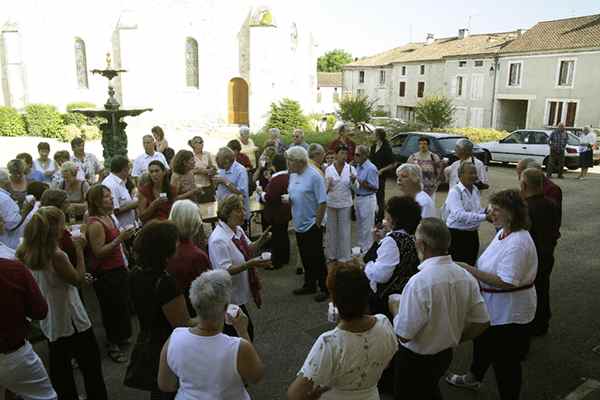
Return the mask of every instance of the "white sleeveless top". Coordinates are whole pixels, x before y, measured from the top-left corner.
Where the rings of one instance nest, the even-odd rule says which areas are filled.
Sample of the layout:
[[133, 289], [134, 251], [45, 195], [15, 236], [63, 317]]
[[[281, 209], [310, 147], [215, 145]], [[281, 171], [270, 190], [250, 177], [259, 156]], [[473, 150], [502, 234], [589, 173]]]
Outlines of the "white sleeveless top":
[[79, 332], [83, 332], [91, 327], [91, 324], [76, 287], [67, 283], [60, 278], [51, 266], [44, 270], [32, 270], [31, 272], [48, 304], [48, 313], [45, 319], [40, 322], [40, 328], [49, 341], [53, 342], [63, 337], [67, 337]]
[[167, 362], [169, 367], [179, 379], [179, 388], [175, 400], [250, 400], [250, 397], [238, 372], [237, 367], [238, 350], [240, 345], [240, 337], [231, 337], [222, 333], [214, 336], [201, 336], [191, 333], [189, 328], [176, 328], [171, 335], [167, 353]]

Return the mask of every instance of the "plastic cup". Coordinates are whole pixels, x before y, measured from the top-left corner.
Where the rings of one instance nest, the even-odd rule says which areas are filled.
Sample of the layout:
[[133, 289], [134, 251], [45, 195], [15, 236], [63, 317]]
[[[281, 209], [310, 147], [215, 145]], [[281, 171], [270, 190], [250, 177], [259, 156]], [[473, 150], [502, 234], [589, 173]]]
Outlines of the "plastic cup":
[[30, 194], [28, 195], [26, 195], [25, 200], [29, 203], [34, 203], [35, 201], [35, 196]]
[[227, 308], [226, 313], [225, 323], [229, 325], [231, 325], [231, 321], [237, 317], [239, 313], [240, 309], [240, 307], [234, 304], [229, 304]]
[[351, 250], [352, 257], [353, 256], [359, 256], [361, 253], [361, 248], [359, 247], [353, 247]]
[[162, 200], [163, 199], [167, 198], [167, 193], [163, 193], [165, 192], [161, 193], [160, 192], [159, 196]]
[[284, 203], [289, 203], [289, 194], [282, 194], [281, 197], [281, 201]]
[[271, 252], [263, 252], [261, 255], [261, 259], [264, 261], [268, 261], [271, 260], [272, 255]]

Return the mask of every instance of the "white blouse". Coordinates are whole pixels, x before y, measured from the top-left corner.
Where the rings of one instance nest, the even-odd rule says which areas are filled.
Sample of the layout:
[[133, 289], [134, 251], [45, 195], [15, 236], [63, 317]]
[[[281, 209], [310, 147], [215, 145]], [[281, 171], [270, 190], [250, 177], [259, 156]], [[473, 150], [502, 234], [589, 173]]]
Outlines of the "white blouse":
[[446, 215], [446, 221], [448, 228], [453, 229], [469, 231], [474, 231], [478, 230], [481, 223], [486, 220], [485, 210], [481, 207], [479, 190], [474, 185], [471, 192], [468, 191], [463, 184], [459, 182], [457, 185], [450, 189], [442, 213]]
[[48, 304], [48, 313], [45, 319], [40, 322], [40, 328], [49, 341], [53, 342], [63, 337], [67, 337], [79, 332], [85, 331], [91, 327], [91, 323], [76, 287], [67, 283], [59, 277], [52, 266], [48, 266], [46, 270], [32, 270], [31, 272]]
[[[535, 245], [528, 231], [524, 230], [513, 232], [500, 241], [503, 230], [500, 230], [477, 261], [477, 268], [482, 271], [499, 276], [502, 281], [518, 287], [526, 286], [534, 282], [537, 273], [538, 261]], [[537, 301], [535, 287], [517, 291], [496, 293], [482, 292], [490, 317], [491, 325], [524, 324], [531, 322], [535, 315]], [[492, 287], [481, 282], [483, 289]]]
[[344, 208], [352, 206], [351, 176], [356, 176], [356, 169], [347, 163], [345, 164], [340, 175], [333, 164], [327, 167], [325, 171], [325, 179], [328, 190], [327, 197], [327, 206], [333, 208]]
[[[244, 240], [249, 245], [251, 243], [241, 227], [237, 226], [235, 234], [228, 225], [220, 221], [216, 226], [209, 238], [208, 245], [210, 261], [214, 269], [222, 269], [229, 270], [229, 268], [239, 266], [246, 262], [244, 256], [231, 239], [234, 237]], [[242, 305], [249, 303], [252, 297], [250, 289], [248, 271], [244, 271], [231, 276], [232, 280], [232, 285], [231, 304]]]
[[398, 342], [392, 326], [385, 315], [377, 314], [375, 324], [370, 330], [360, 333], [349, 332], [338, 328], [325, 332], [317, 339], [298, 374], [312, 380], [315, 385], [326, 386], [332, 388], [321, 396], [320, 400], [378, 400], [379, 396], [377, 388], [377, 384], [383, 371], [387, 366], [398, 348]]

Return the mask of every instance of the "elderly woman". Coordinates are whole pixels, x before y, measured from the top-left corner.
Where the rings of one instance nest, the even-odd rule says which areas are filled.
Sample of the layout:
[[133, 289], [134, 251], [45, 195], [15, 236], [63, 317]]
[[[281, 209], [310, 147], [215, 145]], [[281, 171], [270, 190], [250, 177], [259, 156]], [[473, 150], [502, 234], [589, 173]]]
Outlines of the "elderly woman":
[[369, 158], [373, 164], [377, 167], [379, 176], [379, 186], [376, 194], [378, 209], [376, 219], [376, 223], [380, 223], [383, 218], [385, 206], [385, 185], [387, 172], [393, 169], [397, 164], [395, 158], [388, 140], [386, 131], [382, 128], [376, 128], [374, 133], [375, 133], [376, 142], [371, 146]]
[[177, 226], [179, 235], [179, 243], [175, 255], [169, 259], [167, 270], [175, 279], [177, 283], [178, 290], [185, 295], [190, 315], [196, 315], [187, 295], [192, 282], [198, 276], [211, 268], [209, 258], [205, 251], [200, 248], [205, 242], [205, 236], [198, 206], [193, 202], [189, 200], [179, 200], [174, 203], [169, 218]]
[[369, 315], [369, 280], [357, 265], [339, 263], [334, 266], [327, 279], [327, 283], [334, 304], [338, 309], [340, 320], [335, 329], [321, 334], [313, 346], [295, 380], [288, 389], [288, 400], [306, 400], [319, 398], [323, 400], [351, 400], [355, 399], [368, 400], [379, 400], [377, 385], [382, 374], [398, 348], [398, 343], [390, 321], [382, 314]]
[[172, 166], [172, 172], [170, 183], [174, 189], [176, 194], [175, 200], [189, 199], [193, 201], [197, 201], [198, 196], [201, 192], [203, 188], [196, 186], [193, 171], [195, 167], [194, 153], [188, 150], [179, 150], [173, 159]]
[[33, 160], [33, 168], [43, 174], [43, 181], [49, 184], [52, 182], [52, 178], [57, 169], [56, 163], [53, 159], [49, 158], [50, 148], [49, 143], [45, 142], [40, 142], [37, 146], [39, 157], [38, 159]]
[[21, 207], [25, 201], [27, 194], [27, 188], [28, 182], [26, 176], [26, 168], [25, 164], [22, 160], [18, 159], [14, 159], [9, 161], [7, 165], [7, 169], [9, 174], [9, 190], [14, 201]]
[[[61, 150], [54, 153], [54, 160], [56, 168], [51, 180], [51, 188], [58, 188], [62, 187], [63, 181], [62, 172], [61, 174], [60, 168], [64, 163], [70, 160], [70, 155], [68, 151], [64, 150]], [[85, 174], [80, 169], [78, 172], [78, 179], [85, 180]]]
[[[264, 377], [264, 366], [251, 341], [248, 331], [248, 320], [243, 311], [237, 310], [236, 315], [232, 317], [226, 311], [230, 302], [232, 293], [232, 280], [230, 275], [222, 270], [205, 273], [193, 281], [190, 291], [190, 298], [198, 316], [198, 324], [190, 328], [176, 328], [169, 339], [164, 345], [160, 357], [160, 365], [158, 375], [158, 382], [160, 389], [166, 392], [177, 392], [177, 398], [250, 400], [245, 384], [257, 383]], [[224, 323], [234, 327], [239, 337], [233, 337], [223, 333]]]
[[89, 183], [87, 181], [78, 179], [78, 167], [74, 162], [68, 161], [61, 165], [60, 169], [63, 179], [60, 189], [64, 190], [67, 194], [69, 203], [69, 209], [67, 210], [67, 214], [70, 219], [78, 220], [78, 221], [82, 220], [87, 208], [86, 197], [90, 187]]
[[133, 226], [127, 228], [120, 232], [113, 211], [113, 201], [111, 191], [106, 186], [98, 184], [93, 186], [89, 191], [87, 197], [89, 216], [87, 222], [87, 239], [91, 250], [88, 258], [90, 270], [95, 277], [94, 287], [98, 300], [108, 343], [107, 349], [109, 357], [115, 362], [122, 363], [128, 361], [125, 354], [119, 346], [126, 344], [132, 334], [130, 306], [130, 296], [128, 284], [129, 274], [126, 266], [127, 264], [121, 244], [133, 236], [134, 230]]
[[258, 148], [250, 137], [250, 129], [246, 126], [241, 126], [239, 132], [239, 140], [241, 147], [241, 153], [246, 155], [249, 160], [250, 160], [251, 164], [251, 169], [255, 169], [256, 167], [257, 154]]
[[401, 293], [408, 280], [416, 273], [419, 262], [414, 235], [417, 227], [421, 220], [421, 207], [413, 198], [405, 196], [394, 196], [387, 201], [385, 215], [390, 230], [379, 243], [375, 256], [371, 250], [365, 257], [365, 274], [369, 278], [371, 287], [370, 306], [372, 313], [380, 313], [390, 316], [388, 308], [388, 295]]
[[274, 146], [276, 150], [277, 154], [284, 154], [288, 147], [285, 144], [281, 138], [281, 134], [279, 129], [277, 128], [270, 128], [269, 131], [270, 138], [269, 139], [265, 144], [265, 146]]
[[[226, 269], [232, 277], [233, 290], [231, 300], [232, 304], [238, 305], [249, 318], [249, 335], [253, 340], [253, 325], [245, 305], [253, 298], [259, 308], [262, 303], [259, 279], [255, 268], [262, 268], [271, 266], [271, 260], [256, 256], [269, 237], [268, 231], [264, 232], [257, 241], [251, 242], [241, 227], [244, 222], [244, 207], [242, 197], [237, 195], [229, 195], [219, 202], [217, 214], [219, 221], [209, 238], [208, 246], [211, 265], [215, 269]], [[232, 328], [225, 327], [225, 333], [236, 335]]]
[[168, 219], [174, 199], [176, 196], [175, 189], [170, 185], [168, 171], [163, 163], [157, 159], [149, 163], [148, 168], [149, 182], [140, 184], [138, 188], [138, 196], [139, 200], [138, 207], [138, 215], [143, 224], [155, 219], [162, 220]]
[[487, 219], [486, 211], [481, 207], [480, 200], [480, 193], [475, 184], [477, 180], [477, 170], [474, 164], [467, 162], [463, 162], [458, 168], [459, 183], [450, 189], [442, 212], [451, 234], [450, 254], [455, 262], [462, 261], [471, 265], [475, 264], [479, 251], [479, 241], [478, 230], [481, 223]]
[[580, 164], [581, 170], [580, 174], [576, 179], [584, 179], [587, 175], [588, 169], [594, 165], [593, 152], [597, 145], [597, 135], [589, 126], [584, 127], [582, 136], [580, 138], [580, 143], [585, 149], [580, 154]]
[[327, 190], [327, 221], [326, 226], [327, 256], [329, 260], [348, 261], [351, 256], [351, 209], [353, 203], [353, 199], [351, 187], [356, 179], [356, 170], [347, 161], [348, 147], [340, 143], [336, 150], [336, 158], [334, 164], [326, 168], [325, 175]]
[[[175, 253], [179, 235], [176, 225], [169, 221], [153, 221], [143, 227], [134, 242], [134, 248], [139, 266], [132, 271], [130, 281], [132, 302], [140, 323], [140, 331], [132, 354], [139, 353], [139, 358], [130, 360], [130, 366], [143, 370], [146, 383], [153, 382], [143, 387], [137, 382], [125, 380], [124, 384], [140, 389], [151, 391], [151, 400], [167, 398], [159, 389], [157, 381], [161, 349], [171, 334], [174, 328], [193, 325], [188, 313], [184, 296], [177, 288], [176, 280], [166, 270], [169, 260]], [[144, 365], [136, 365], [137, 362], [144, 362]]]
[[48, 304], [49, 310], [46, 318], [40, 322], [40, 327], [49, 344], [49, 367], [50, 377], [59, 399], [77, 399], [78, 395], [73, 373], [72, 358], [76, 360], [83, 375], [87, 398], [107, 400], [107, 393], [103, 378], [99, 348], [89, 318], [76, 288], [87, 282], [84, 257], [85, 240], [80, 237], [74, 240], [76, 255], [76, 265], [72, 264], [67, 256], [58, 246], [65, 228], [65, 216], [57, 207], [50, 206], [39, 209], [26, 227], [22, 243], [17, 250], [17, 258], [30, 268], [35, 279]]
[[421, 136], [418, 141], [419, 151], [413, 154], [408, 158], [407, 163], [418, 165], [421, 169], [422, 173], [422, 177], [423, 191], [433, 198], [434, 198], [438, 186], [440, 182], [440, 178], [443, 176], [444, 164], [438, 155], [429, 150], [430, 140], [427, 136]]
[[446, 379], [450, 384], [461, 387], [478, 388], [489, 366], [493, 366], [501, 399], [519, 399], [522, 379], [521, 363], [528, 351], [530, 335], [528, 324], [534, 319], [536, 308], [536, 294], [534, 284], [538, 266], [538, 260], [535, 245], [528, 231], [529, 221], [527, 206], [518, 190], [504, 190], [495, 194], [490, 198], [492, 222], [499, 230], [490, 244], [478, 259], [476, 266], [463, 265], [480, 283], [481, 291], [489, 313], [491, 327], [474, 340], [473, 359], [469, 374], [463, 375], [450, 374]]
[[196, 185], [204, 190], [198, 197], [198, 202], [203, 203], [214, 201], [214, 188], [212, 185], [211, 178], [217, 173], [217, 168], [212, 156], [209, 152], [204, 151], [204, 141], [202, 137], [198, 136], [194, 136], [191, 140], [188, 141], [188, 145], [193, 148], [194, 158], [194, 167], [193, 172]]
[[434, 202], [430, 196], [422, 188], [422, 172], [420, 166], [413, 164], [403, 164], [396, 169], [396, 172], [398, 185], [403, 195], [413, 198], [418, 202], [421, 207], [421, 217], [424, 218], [437, 217], [438, 215]]

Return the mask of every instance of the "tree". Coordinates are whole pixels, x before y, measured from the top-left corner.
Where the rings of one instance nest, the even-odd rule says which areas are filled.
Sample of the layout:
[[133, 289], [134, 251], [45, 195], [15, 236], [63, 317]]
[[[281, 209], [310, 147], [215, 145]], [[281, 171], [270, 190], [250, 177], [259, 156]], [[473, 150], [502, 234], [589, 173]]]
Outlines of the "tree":
[[430, 129], [443, 128], [447, 127], [452, 123], [455, 110], [451, 100], [444, 96], [431, 96], [425, 98], [417, 103], [415, 111], [416, 120]]
[[335, 49], [326, 53], [322, 56], [318, 58], [317, 65], [317, 70], [320, 72], [338, 72], [342, 71], [342, 67], [347, 64], [353, 61], [352, 55], [344, 50], [340, 49]]
[[339, 113], [340, 117], [343, 121], [349, 121], [357, 126], [369, 122], [375, 101], [371, 101], [365, 96], [345, 96], [340, 103], [340, 109]]
[[305, 130], [309, 130], [309, 125], [307, 117], [303, 113], [301, 106], [297, 101], [287, 98], [285, 98], [277, 103], [271, 103], [269, 115], [269, 118], [266, 125], [267, 129], [272, 128], [279, 128], [282, 134], [291, 134], [295, 128], [300, 128]]

